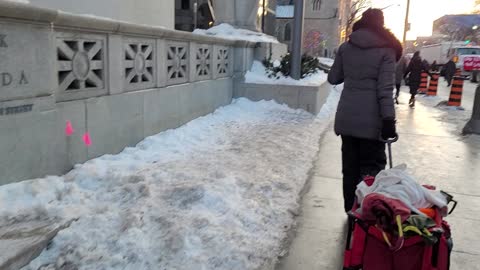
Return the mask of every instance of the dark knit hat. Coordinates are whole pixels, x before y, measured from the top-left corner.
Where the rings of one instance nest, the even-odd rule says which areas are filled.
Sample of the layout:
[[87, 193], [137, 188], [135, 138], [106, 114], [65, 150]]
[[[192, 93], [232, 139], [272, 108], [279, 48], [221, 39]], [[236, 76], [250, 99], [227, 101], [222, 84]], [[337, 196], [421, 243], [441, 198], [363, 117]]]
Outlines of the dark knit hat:
[[376, 27], [383, 27], [384, 25], [384, 18], [383, 11], [379, 9], [375, 9], [369, 8], [362, 14], [362, 18], [361, 19], [365, 25]]

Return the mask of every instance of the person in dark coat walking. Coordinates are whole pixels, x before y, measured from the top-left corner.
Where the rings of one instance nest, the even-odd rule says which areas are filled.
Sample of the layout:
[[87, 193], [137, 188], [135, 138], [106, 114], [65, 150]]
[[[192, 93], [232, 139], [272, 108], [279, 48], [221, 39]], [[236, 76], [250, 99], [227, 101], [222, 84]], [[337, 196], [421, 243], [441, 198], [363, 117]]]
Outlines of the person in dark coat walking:
[[344, 210], [347, 212], [351, 210], [354, 203], [356, 186], [364, 176], [376, 176], [386, 165], [385, 143], [381, 140], [397, 137], [393, 95], [395, 76], [395, 66], [402, 54], [402, 45], [389, 30], [384, 27], [384, 21], [383, 12], [378, 9], [369, 9], [363, 13], [362, 17], [353, 27], [353, 31], [348, 41], [341, 45], [336, 56], [334, 63], [328, 76], [328, 81], [334, 85], [344, 83], [344, 88], [339, 102], [335, 120], [335, 133], [342, 137], [342, 159]]
[[406, 60], [404, 56], [402, 56], [400, 60], [398, 62], [396, 66], [396, 79], [395, 77], [396, 88], [395, 101], [398, 105], [399, 104], [398, 100], [400, 92], [402, 81], [404, 77], [405, 72], [407, 67]]
[[427, 67], [422, 60], [420, 56], [420, 52], [416, 51], [408, 66], [404, 76], [405, 77], [409, 76], [409, 81], [410, 91], [411, 97], [409, 103], [410, 107], [414, 107], [415, 105], [415, 97], [417, 93], [421, 83], [421, 75], [424, 71], [430, 74]]
[[456, 65], [453, 60], [454, 59], [450, 59], [446, 64], [444, 68], [444, 70], [445, 78], [450, 88], [451, 84], [454, 74], [455, 76], [456, 69]]

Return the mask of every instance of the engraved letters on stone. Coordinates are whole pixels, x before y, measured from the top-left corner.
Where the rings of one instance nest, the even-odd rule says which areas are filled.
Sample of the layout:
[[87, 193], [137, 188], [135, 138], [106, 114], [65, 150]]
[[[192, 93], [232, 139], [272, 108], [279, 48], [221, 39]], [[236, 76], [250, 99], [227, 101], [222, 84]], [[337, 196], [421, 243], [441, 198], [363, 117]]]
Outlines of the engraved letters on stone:
[[18, 75], [7, 72], [0, 72], [0, 87], [14, 86], [21, 85], [25, 85], [29, 83], [29, 82], [25, 73], [26, 72], [22, 70]]
[[0, 74], [1, 76], [1, 85], [4, 86], [8, 86], [12, 83], [13, 79], [12, 75], [10, 73], [4, 72]]
[[57, 60], [59, 87], [60, 91], [91, 90], [100, 89], [104, 88], [104, 42], [101, 40], [73, 39], [57, 38]]
[[6, 42], [6, 38], [7, 36], [3, 34], [0, 34], [0, 48], [8, 48], [8, 46]]

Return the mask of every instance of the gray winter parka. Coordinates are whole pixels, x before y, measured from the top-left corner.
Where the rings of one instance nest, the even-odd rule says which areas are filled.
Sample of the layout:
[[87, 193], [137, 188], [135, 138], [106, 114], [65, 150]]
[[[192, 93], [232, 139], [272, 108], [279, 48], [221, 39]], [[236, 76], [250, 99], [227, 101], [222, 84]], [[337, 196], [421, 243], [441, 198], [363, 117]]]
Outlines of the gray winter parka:
[[388, 46], [389, 41], [369, 29], [360, 29], [352, 33], [349, 41], [341, 45], [328, 76], [328, 81], [335, 85], [344, 83], [344, 87], [337, 110], [335, 122], [335, 130], [336, 134], [376, 140], [380, 138], [383, 119], [395, 119], [395, 112], [393, 94], [395, 79], [396, 57], [395, 50]]

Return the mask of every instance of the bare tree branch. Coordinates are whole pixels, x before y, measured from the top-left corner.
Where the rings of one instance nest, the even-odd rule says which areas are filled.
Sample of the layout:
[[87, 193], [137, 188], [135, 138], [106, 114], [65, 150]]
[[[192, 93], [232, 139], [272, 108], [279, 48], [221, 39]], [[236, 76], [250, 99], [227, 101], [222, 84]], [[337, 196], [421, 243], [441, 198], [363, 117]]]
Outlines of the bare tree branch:
[[346, 32], [348, 37], [352, 31], [353, 24], [360, 18], [361, 14], [365, 9], [369, 8], [371, 4], [369, 0], [352, 0], [351, 4], [349, 17], [348, 17], [346, 25]]

